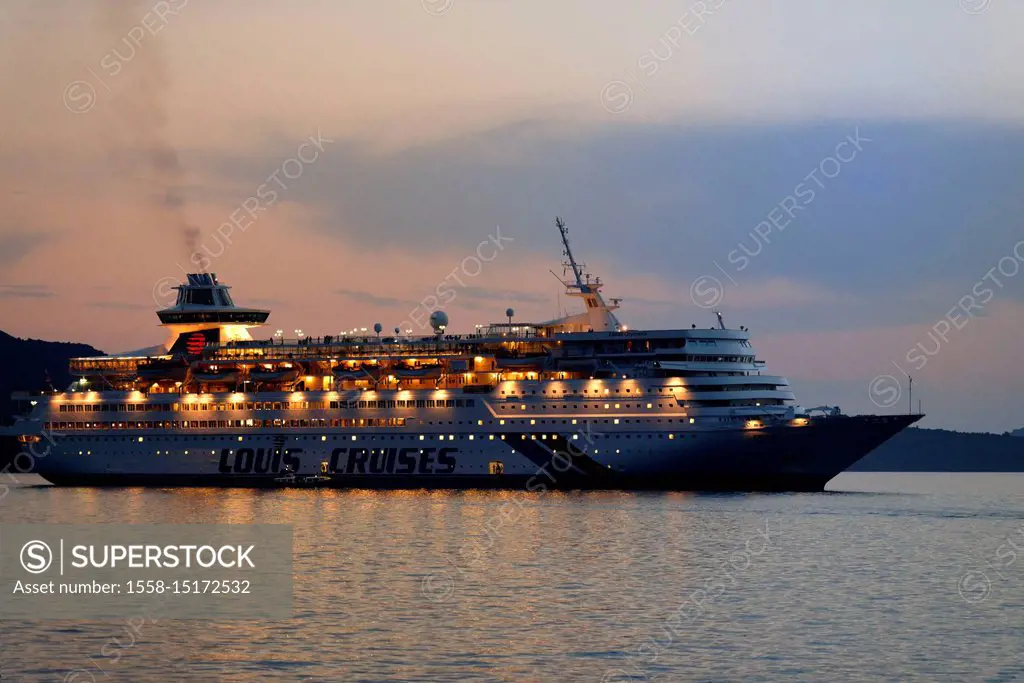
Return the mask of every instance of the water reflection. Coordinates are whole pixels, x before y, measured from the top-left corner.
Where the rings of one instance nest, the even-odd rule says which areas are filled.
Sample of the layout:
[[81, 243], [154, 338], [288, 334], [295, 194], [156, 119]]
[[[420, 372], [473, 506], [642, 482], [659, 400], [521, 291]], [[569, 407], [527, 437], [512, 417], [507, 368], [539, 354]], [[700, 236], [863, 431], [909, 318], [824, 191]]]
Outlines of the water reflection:
[[[893, 475], [876, 475], [868, 490], [894, 490], [891, 495], [852, 494], [701, 496], [692, 494], [314, 491], [308, 490], [254, 491], [26, 488], [13, 490], [0, 504], [4, 522], [293, 523], [295, 618], [279, 622], [160, 621], [139, 627], [130, 645], [107, 657], [111, 637], [128, 644], [123, 623], [3, 623], [3, 674], [16, 681], [164, 680], [225, 681], [373, 680], [610, 681], [620, 672], [672, 680], [849, 680], [970, 678], [995, 666], [1009, 668], [1024, 633], [1018, 610], [1024, 599], [1024, 565], [1006, 568], [1006, 577], [984, 602], [969, 605], [958, 595], [957, 581], [975, 556], [987, 557], [1024, 520], [1024, 479], [965, 480], [961, 491], [944, 479], [933, 494], [920, 476], [895, 485]], [[767, 524], [771, 547], [755, 556], [748, 545]]]

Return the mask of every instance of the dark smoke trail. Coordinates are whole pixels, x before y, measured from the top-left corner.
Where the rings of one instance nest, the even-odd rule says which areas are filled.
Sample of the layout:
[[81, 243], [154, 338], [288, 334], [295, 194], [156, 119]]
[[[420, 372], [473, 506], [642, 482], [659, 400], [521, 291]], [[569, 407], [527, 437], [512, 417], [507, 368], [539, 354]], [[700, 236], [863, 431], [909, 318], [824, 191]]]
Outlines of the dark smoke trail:
[[[200, 230], [187, 220], [188, 200], [184, 190], [185, 178], [178, 152], [168, 139], [168, 115], [169, 81], [162, 34], [154, 35], [141, 28], [144, 16], [152, 15], [154, 4], [151, 0], [94, 0], [99, 14], [99, 27], [109, 46], [100, 63], [113, 92], [110, 110], [121, 123], [118, 133], [126, 139], [127, 144], [117, 144], [113, 152], [119, 166], [132, 176], [147, 181], [153, 188], [152, 204], [156, 229], [177, 232], [187, 249], [186, 257], [191, 257], [198, 249]], [[163, 33], [170, 29], [169, 25], [163, 27]]]

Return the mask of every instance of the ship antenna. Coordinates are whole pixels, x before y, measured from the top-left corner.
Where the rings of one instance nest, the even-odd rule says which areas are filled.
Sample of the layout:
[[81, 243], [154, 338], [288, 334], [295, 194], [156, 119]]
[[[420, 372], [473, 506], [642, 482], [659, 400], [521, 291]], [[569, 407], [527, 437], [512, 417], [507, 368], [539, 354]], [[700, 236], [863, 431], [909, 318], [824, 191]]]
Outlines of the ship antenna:
[[564, 221], [561, 217], [556, 217], [556, 226], [559, 229], [564, 248], [564, 254], [569, 260], [569, 266], [572, 268], [578, 287], [583, 288], [582, 273], [582, 269], [576, 262], [571, 250], [568, 234], [568, 229]]
[[908, 411], [908, 415], [913, 413], [912, 412], [913, 385], [913, 377], [908, 374], [909, 386]]

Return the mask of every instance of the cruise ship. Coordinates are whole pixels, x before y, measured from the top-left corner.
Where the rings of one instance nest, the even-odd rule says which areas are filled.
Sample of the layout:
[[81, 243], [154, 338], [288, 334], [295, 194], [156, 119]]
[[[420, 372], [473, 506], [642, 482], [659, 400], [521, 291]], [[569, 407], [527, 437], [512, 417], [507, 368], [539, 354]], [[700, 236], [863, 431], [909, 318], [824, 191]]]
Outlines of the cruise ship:
[[581, 300], [583, 312], [544, 322], [519, 322], [510, 308], [503, 321], [455, 335], [443, 310], [430, 315], [431, 329], [420, 334], [374, 325], [373, 332], [287, 339], [276, 333], [260, 338], [271, 312], [235, 304], [227, 286], [211, 273], [190, 274], [177, 288], [176, 304], [156, 312], [169, 337], [163, 345], [141, 354], [71, 359], [70, 370], [77, 379], [66, 391], [21, 398], [27, 410], [12, 429], [34, 471], [57, 486], [355, 487], [379, 488], [649, 489], [699, 491], [820, 491], [833, 477], [922, 416], [918, 415], [843, 415], [838, 408], [802, 409], [784, 377], [769, 373], [752, 346], [748, 329], [728, 329], [719, 313], [715, 327], [636, 331], [620, 323], [615, 313], [622, 301], [602, 296], [603, 283], [573, 256], [566, 224], [558, 218], [567, 295]]

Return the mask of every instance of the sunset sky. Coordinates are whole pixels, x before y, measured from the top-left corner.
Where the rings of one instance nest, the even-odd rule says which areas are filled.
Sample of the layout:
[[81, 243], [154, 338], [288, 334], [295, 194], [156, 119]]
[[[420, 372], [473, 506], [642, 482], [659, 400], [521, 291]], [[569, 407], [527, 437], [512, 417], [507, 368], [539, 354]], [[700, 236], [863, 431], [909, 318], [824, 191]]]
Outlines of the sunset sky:
[[[272, 308], [269, 328], [328, 335], [353, 327], [396, 326], [448, 277], [457, 295], [446, 309], [457, 332], [502, 318], [510, 305], [520, 320], [548, 320], [570, 305], [549, 270], [562, 274], [554, 216], [567, 219], [577, 253], [623, 303], [619, 318], [632, 327], [712, 326], [716, 302], [730, 327], [748, 326], [769, 370], [790, 377], [804, 406], [838, 403], [848, 413], [906, 411], [908, 371], [928, 416], [922, 426], [999, 432], [1024, 426], [1024, 367], [1019, 356], [1024, 325], [1024, 173], [1024, 4], [1001, 0], [868, 0], [846, 3], [799, 0], [677, 2], [589, 0], [409, 0], [401, 2], [226, 0], [9, 0], [0, 5], [0, 81], [7, 96], [0, 119], [0, 329], [17, 336], [83, 342], [116, 353], [164, 341], [153, 310], [167, 303], [167, 287], [200, 259], [232, 287], [236, 303]], [[509, 242], [478, 270], [470, 258], [498, 229]], [[895, 406], [886, 390], [887, 374], [902, 384]]]

